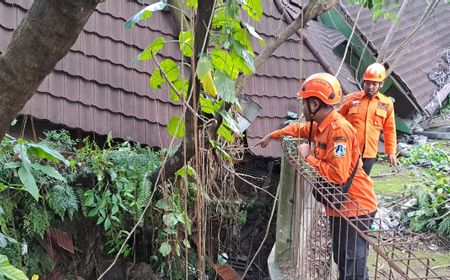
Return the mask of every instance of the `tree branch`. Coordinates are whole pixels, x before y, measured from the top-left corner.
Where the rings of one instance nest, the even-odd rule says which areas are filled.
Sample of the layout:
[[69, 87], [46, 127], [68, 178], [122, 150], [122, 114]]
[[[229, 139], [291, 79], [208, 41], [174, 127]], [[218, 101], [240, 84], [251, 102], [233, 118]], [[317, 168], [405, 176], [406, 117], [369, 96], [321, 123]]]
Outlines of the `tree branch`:
[[[318, 4], [318, 0], [311, 0], [305, 8], [296, 20], [293, 21], [276, 39], [272, 44], [263, 49], [263, 51], [255, 58], [254, 63], [255, 69], [258, 69], [275, 51], [279, 47], [290, 37], [301, 28], [305, 26], [308, 21], [321, 15], [329, 10], [337, 4], [338, 0], [330, 0], [319, 3]], [[237, 79], [236, 86], [236, 94], [239, 96], [248, 78], [254, 74], [251, 74], [246, 76], [242, 75]]]
[[76, 40], [83, 27], [100, 1], [96, 0], [35, 0], [20, 24], [14, 32], [10, 43], [6, 50], [0, 57], [0, 137], [4, 136], [12, 121], [33, 95], [46, 76], [53, 70], [57, 62], [65, 56]]

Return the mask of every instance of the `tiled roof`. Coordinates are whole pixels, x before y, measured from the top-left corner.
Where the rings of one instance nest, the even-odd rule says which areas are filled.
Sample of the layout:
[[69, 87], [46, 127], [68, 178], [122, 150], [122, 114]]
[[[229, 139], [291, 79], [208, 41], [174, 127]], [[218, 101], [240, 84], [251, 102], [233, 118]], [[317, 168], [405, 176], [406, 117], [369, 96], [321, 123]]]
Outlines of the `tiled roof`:
[[[393, 71], [406, 86], [423, 109], [429, 104], [437, 87], [429, 80], [426, 73], [432, 70], [436, 65], [440, 54], [450, 46], [450, 30], [449, 26], [450, 18], [450, 5], [440, 2], [429, 18], [412, 40], [407, 50], [404, 55], [394, 67]], [[411, 0], [408, 5], [402, 16], [387, 53], [387, 57], [410, 35], [419, 21], [428, 4], [428, 1], [420, 0]], [[373, 33], [369, 40], [375, 49], [379, 51], [390, 28], [393, 23], [384, 19], [380, 19], [375, 25]], [[357, 26], [367, 39], [370, 35], [373, 23], [372, 24], [371, 10], [363, 9], [360, 15]], [[359, 10], [359, 6], [342, 5], [342, 10], [354, 21]], [[387, 61], [388, 64], [392, 64], [393, 59]], [[404, 1], [400, 0], [400, 4]]]
[[[161, 90], [152, 90], [147, 82], [154, 68], [153, 63], [132, 63], [133, 58], [158, 36], [163, 36], [167, 39], [174, 39], [173, 23], [168, 12], [154, 13], [153, 17], [145, 23], [139, 24], [132, 30], [125, 29], [123, 23], [145, 5], [134, 1], [107, 1], [100, 4], [89, 20], [80, 36], [69, 52], [56, 66], [54, 70], [43, 82], [34, 96], [23, 109], [22, 113], [74, 128], [80, 128], [86, 131], [94, 131], [100, 134], [106, 134], [111, 130], [113, 137], [133, 140], [153, 146], [168, 146], [171, 138], [165, 128], [170, 117], [181, 112], [180, 107], [168, 100], [166, 87]], [[10, 0], [0, 0], [0, 51], [4, 51], [11, 38], [12, 33], [31, 5], [33, 0], [14, 1]], [[182, 57], [176, 48], [164, 48], [158, 58], [160, 60], [167, 58], [178, 60]]]
[[[148, 80], [154, 67], [152, 63], [142, 63], [132, 64], [133, 58], [158, 36], [163, 36], [169, 40], [175, 38], [176, 27], [168, 11], [155, 13], [145, 23], [139, 23], [133, 30], [127, 30], [122, 26], [125, 21], [145, 5], [136, 1], [106, 1], [99, 5], [70, 51], [57, 65], [55, 69], [44, 81], [36, 93], [23, 109], [22, 113], [32, 115], [37, 118], [101, 134], [112, 132], [113, 137], [129, 139], [152, 146], [168, 147], [171, 139], [165, 128], [171, 116], [182, 113], [180, 106], [169, 101], [166, 87], [161, 90], [153, 90], [149, 87]], [[255, 155], [270, 157], [279, 157], [281, 150], [279, 144], [274, 142], [268, 149], [254, 148], [254, 144], [268, 133], [283, 126], [287, 111], [299, 112], [300, 107], [296, 97], [301, 80], [313, 73], [325, 70], [311, 50], [311, 46], [318, 48], [340, 41], [331, 31], [323, 33], [322, 26], [312, 24], [305, 33], [310, 40], [303, 45], [298, 35], [294, 35], [278, 49], [247, 83], [244, 89], [245, 93], [264, 108], [258, 117], [246, 131], [248, 145]], [[0, 0], [0, 52], [5, 50], [15, 29], [34, 0]], [[259, 23], [254, 24], [257, 30], [266, 41], [266, 45], [271, 43], [288, 24], [272, 0], [265, 0], [263, 17]], [[176, 44], [168, 44], [161, 52], [157, 59], [171, 58], [178, 61], [182, 58]], [[254, 40], [254, 50], [258, 54], [263, 48]], [[318, 28], [322, 35], [318, 35], [314, 28]]]

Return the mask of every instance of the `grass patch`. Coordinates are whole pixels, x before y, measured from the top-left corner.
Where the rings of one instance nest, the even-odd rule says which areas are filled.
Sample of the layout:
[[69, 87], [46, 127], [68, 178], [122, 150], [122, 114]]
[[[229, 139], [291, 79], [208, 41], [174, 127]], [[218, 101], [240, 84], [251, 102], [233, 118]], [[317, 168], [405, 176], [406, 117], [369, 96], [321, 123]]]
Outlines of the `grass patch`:
[[409, 170], [404, 166], [402, 166], [402, 170], [394, 175], [390, 175], [396, 170], [394, 168], [389, 166], [389, 164], [385, 161], [378, 161], [374, 166], [371, 172], [371, 176], [374, 183], [374, 189], [377, 195], [390, 196], [395, 196], [400, 194], [404, 190], [406, 185], [410, 183], [416, 182], [419, 180], [416, 175], [419, 172], [416, 170]]
[[[449, 252], [423, 251], [413, 251], [414, 255], [419, 258], [427, 258], [430, 260], [429, 267], [433, 269], [439, 276], [446, 276], [450, 275], [450, 256]], [[375, 271], [375, 266], [379, 267], [378, 268], [378, 277], [380, 277], [380, 273], [385, 276], [389, 274], [389, 266], [385, 260], [380, 256], [378, 258], [378, 264], [376, 261], [376, 257], [377, 253], [371, 248], [369, 254], [367, 264], [369, 268], [369, 275], [373, 278]], [[416, 260], [411, 260], [408, 266], [415, 272], [421, 276], [425, 276], [426, 268], [423, 264]], [[407, 254], [401, 251], [396, 249], [396, 253], [399, 258], [408, 258]], [[399, 262], [395, 262], [405, 273], [406, 271], [406, 265]], [[413, 276], [416, 274], [410, 272], [409, 276]], [[396, 272], [394, 275], [398, 275]], [[403, 279], [402, 277], [397, 279]]]

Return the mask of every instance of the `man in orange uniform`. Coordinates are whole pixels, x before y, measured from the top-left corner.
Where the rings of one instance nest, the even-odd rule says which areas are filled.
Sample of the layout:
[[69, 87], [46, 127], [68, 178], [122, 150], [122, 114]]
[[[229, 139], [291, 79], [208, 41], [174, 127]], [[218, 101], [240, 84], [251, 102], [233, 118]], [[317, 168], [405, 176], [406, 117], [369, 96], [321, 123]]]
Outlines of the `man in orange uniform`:
[[379, 92], [386, 77], [386, 71], [383, 65], [378, 63], [374, 63], [367, 68], [363, 76], [364, 86], [364, 91], [356, 92], [347, 96], [339, 111], [353, 126], [356, 130], [360, 149], [362, 151], [363, 163], [363, 169], [369, 176], [376, 159], [380, 131], [383, 130], [384, 138], [385, 151], [388, 156], [388, 160], [391, 165], [396, 165], [396, 149], [397, 143], [393, 102], [387, 97]]
[[[368, 251], [368, 244], [348, 222], [342, 216], [355, 220], [357, 216], [361, 222], [354, 221], [360, 229], [367, 230], [371, 225], [377, 209], [377, 202], [373, 188], [373, 184], [371, 180], [362, 169], [359, 147], [356, 136], [356, 132], [350, 123], [333, 108], [334, 105], [339, 104], [342, 97], [342, 92], [339, 83], [335, 77], [326, 73], [317, 73], [306, 79], [298, 93], [302, 100], [304, 117], [311, 123], [295, 123], [267, 135], [257, 144], [265, 149], [271, 140], [276, 140], [287, 135], [309, 139], [314, 145], [314, 152], [310, 153], [310, 145], [305, 143], [299, 146], [299, 154], [306, 162], [312, 166], [329, 182], [340, 185], [345, 184], [352, 175], [353, 179], [348, 195], [353, 203], [345, 202], [341, 212], [335, 211], [327, 206], [327, 213], [330, 217], [330, 229], [333, 236], [333, 257], [339, 268], [339, 280], [349, 279], [360, 280], [368, 279], [366, 263]], [[352, 174], [354, 169], [356, 173]]]

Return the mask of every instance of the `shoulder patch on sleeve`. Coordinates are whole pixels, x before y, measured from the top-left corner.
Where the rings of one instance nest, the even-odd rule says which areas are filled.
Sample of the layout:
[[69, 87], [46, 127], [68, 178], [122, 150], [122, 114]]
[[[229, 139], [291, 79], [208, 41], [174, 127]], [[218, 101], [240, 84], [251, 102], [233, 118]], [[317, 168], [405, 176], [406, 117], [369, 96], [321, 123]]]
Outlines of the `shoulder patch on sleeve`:
[[335, 156], [340, 158], [345, 156], [346, 152], [346, 144], [342, 143], [334, 143], [334, 152]]

